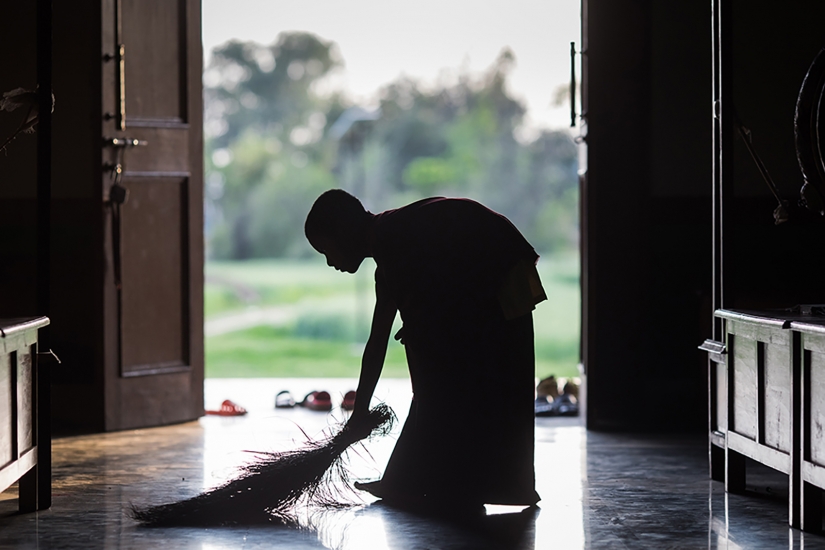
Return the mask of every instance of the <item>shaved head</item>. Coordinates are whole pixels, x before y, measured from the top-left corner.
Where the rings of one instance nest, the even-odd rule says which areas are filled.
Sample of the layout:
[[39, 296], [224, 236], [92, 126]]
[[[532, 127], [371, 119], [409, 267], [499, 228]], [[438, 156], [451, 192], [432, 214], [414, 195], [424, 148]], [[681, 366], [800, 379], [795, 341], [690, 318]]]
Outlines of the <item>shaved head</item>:
[[312, 246], [319, 251], [318, 243], [322, 240], [328, 240], [339, 242], [353, 238], [360, 230], [367, 216], [367, 212], [360, 201], [352, 195], [341, 189], [332, 189], [322, 194], [316, 200], [307, 216], [305, 224], [305, 235]]

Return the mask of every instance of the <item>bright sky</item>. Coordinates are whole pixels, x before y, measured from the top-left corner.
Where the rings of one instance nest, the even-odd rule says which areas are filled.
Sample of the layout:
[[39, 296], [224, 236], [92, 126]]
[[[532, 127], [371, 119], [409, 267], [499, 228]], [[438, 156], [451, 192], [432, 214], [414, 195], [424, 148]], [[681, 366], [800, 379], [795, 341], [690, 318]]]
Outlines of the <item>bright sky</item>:
[[203, 40], [206, 59], [213, 48], [233, 38], [271, 44], [280, 32], [293, 30], [308, 31], [337, 44], [346, 68], [333, 82], [349, 91], [351, 98], [364, 102], [374, 97], [380, 87], [403, 75], [434, 82], [442, 75], [464, 68], [476, 73], [489, 67], [505, 46], [515, 53], [516, 65], [510, 78], [511, 93], [527, 103], [529, 125], [556, 128], [569, 126], [569, 106], [553, 107], [554, 92], [561, 85], [569, 83], [570, 63], [570, 41], [580, 46], [580, 0], [421, 0], [402, 2], [395, 0], [203, 0]]

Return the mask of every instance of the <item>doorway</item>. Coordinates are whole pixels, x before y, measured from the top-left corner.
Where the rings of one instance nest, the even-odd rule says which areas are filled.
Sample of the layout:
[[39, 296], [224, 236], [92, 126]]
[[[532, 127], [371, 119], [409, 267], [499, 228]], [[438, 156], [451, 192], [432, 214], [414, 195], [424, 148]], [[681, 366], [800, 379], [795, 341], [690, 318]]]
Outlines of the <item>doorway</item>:
[[[540, 6], [527, 2], [420, 4], [388, 7], [377, 1], [327, 7], [322, 13], [298, 2], [274, 5], [250, 0], [232, 5], [203, 1], [204, 81], [206, 284], [205, 288], [207, 407], [212, 383], [227, 378], [331, 378], [356, 380], [373, 304], [372, 265], [365, 264], [354, 277], [330, 270], [303, 239], [303, 220], [315, 197], [328, 188], [343, 188], [358, 196], [373, 213], [435, 195], [471, 197], [510, 218], [542, 256], [539, 269], [550, 300], [535, 311], [537, 376], [578, 377], [580, 324], [577, 127], [570, 128], [570, 42], [579, 42], [580, 6], [576, 0], [557, 1]], [[391, 342], [383, 377], [406, 378], [406, 362], [401, 344]]]

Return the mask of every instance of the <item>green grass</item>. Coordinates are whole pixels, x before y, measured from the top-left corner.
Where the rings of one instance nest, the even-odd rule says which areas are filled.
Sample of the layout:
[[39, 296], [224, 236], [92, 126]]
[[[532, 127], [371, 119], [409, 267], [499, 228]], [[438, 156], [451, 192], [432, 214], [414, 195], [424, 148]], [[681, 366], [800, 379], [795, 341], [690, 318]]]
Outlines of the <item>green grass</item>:
[[[310, 260], [254, 260], [239, 262], [209, 262], [206, 267], [205, 315], [207, 317], [230, 310], [229, 303], [234, 301], [234, 308], [240, 308], [250, 304], [261, 306], [285, 304], [294, 304], [308, 298], [317, 299], [354, 293], [356, 276], [362, 281], [367, 273], [360, 273], [355, 276], [342, 274], [328, 267], [321, 258]], [[256, 299], [246, 303], [237, 295], [245, 290], [257, 294]], [[226, 298], [226, 294], [234, 295], [234, 298]]]
[[230, 287], [222, 285], [209, 283], [207, 282], [205, 286], [204, 295], [205, 316], [208, 318], [218, 314], [234, 311], [244, 307], [246, 305]]
[[579, 259], [577, 252], [552, 256], [543, 256], [538, 265], [541, 278], [548, 300], [538, 305], [534, 313], [534, 322], [536, 357], [536, 374], [540, 379], [553, 374], [558, 377], [567, 377], [578, 376], [580, 321]]
[[[355, 276], [338, 273], [320, 260], [259, 260], [248, 262], [211, 262], [206, 267], [205, 307], [207, 319], [241, 312], [246, 308], [289, 308], [295, 317], [280, 326], [260, 326], [209, 337], [206, 341], [206, 377], [357, 377], [360, 366], [360, 356], [367, 333], [374, 300], [372, 276], [374, 265], [369, 260]], [[575, 253], [542, 258], [539, 268], [548, 299], [534, 311], [536, 342], [536, 373], [540, 378], [553, 374], [566, 377], [577, 375], [579, 327], [578, 257]], [[391, 341], [383, 376], [407, 376], [403, 346]]]
[[[357, 378], [360, 370], [360, 354], [363, 347], [349, 342], [301, 337], [296, 337], [287, 329], [262, 326], [207, 339], [206, 347], [207, 360], [206, 377], [348, 377]], [[394, 342], [390, 346], [384, 368], [384, 376], [402, 377], [407, 375], [406, 365], [403, 347]]]

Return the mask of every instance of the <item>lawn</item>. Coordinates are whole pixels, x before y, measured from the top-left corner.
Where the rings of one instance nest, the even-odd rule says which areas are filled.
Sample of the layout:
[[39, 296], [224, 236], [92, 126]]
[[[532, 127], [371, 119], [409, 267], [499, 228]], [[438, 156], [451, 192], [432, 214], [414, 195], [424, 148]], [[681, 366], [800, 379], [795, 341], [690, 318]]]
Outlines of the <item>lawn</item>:
[[[206, 377], [357, 377], [373, 303], [372, 265], [366, 262], [356, 275], [339, 274], [320, 260], [258, 260], [243, 262], [209, 262], [206, 267], [205, 307], [206, 315]], [[537, 376], [577, 376], [579, 345], [579, 295], [578, 256], [571, 254], [542, 257], [539, 268], [548, 298], [534, 313], [536, 338]], [[391, 341], [383, 376], [407, 376], [403, 347]], [[215, 328], [227, 322], [234, 328]]]

